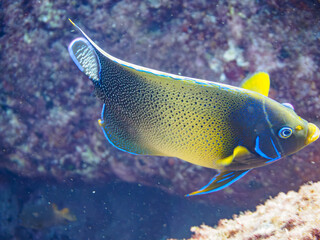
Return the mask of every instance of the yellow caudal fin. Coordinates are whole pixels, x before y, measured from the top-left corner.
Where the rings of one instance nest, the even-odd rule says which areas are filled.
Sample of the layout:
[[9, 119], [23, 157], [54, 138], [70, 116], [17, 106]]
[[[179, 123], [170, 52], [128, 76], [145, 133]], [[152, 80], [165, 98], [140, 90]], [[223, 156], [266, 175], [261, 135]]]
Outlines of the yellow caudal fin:
[[252, 76], [244, 81], [241, 86], [242, 88], [257, 92], [265, 96], [268, 96], [269, 93], [270, 83], [269, 75], [267, 73], [263, 72], [258, 72], [260, 73], [257, 73]]

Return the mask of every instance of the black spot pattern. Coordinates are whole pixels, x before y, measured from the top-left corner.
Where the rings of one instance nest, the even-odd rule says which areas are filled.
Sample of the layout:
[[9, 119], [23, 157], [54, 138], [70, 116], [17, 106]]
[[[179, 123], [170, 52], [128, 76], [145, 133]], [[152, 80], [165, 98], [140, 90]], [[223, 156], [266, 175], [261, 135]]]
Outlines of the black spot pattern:
[[116, 63], [98, 53], [102, 68], [100, 83], [96, 84], [97, 91], [106, 105], [104, 115], [105, 131], [110, 141], [119, 148], [132, 153], [170, 156], [174, 156], [199, 165], [210, 167], [214, 167], [214, 161], [231, 155], [235, 147], [239, 142], [239, 131], [231, 124], [237, 114], [247, 101], [248, 97], [239, 90], [215, 84], [210, 85], [197, 83], [191, 80], [177, 80], [170, 77], [139, 71]]

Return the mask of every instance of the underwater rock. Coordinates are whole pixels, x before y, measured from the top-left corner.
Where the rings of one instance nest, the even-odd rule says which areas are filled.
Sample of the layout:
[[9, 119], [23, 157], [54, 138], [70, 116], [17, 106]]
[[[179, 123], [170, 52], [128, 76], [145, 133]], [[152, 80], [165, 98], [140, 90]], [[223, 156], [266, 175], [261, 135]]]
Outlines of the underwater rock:
[[267, 200], [263, 205], [259, 205], [254, 212], [248, 211], [237, 216], [232, 219], [223, 219], [219, 221], [218, 226], [213, 228], [205, 225], [198, 227], [192, 227], [191, 230], [195, 234], [189, 240], [226, 239], [230, 240], [245, 239], [257, 240], [270, 239], [302, 239], [307, 240], [320, 239], [320, 182], [302, 186], [298, 192], [290, 191], [286, 194], [282, 193], [272, 199]]
[[[67, 47], [69, 42], [78, 35], [66, 18], [71, 18], [81, 26], [88, 26], [84, 30], [97, 41], [101, 47], [115, 56], [130, 62], [163, 71], [237, 85], [250, 73], [258, 71], [268, 71], [271, 77], [271, 97], [280, 102], [291, 102], [297, 113], [309, 121], [319, 123], [320, 99], [320, 67], [319, 31], [316, 23], [320, 18], [318, 1], [281, 1], [281, 5], [274, 1], [194, 1], [190, 2], [176, 1], [102, 1], [98, 5], [73, 3], [63, 0], [53, 1], [18, 1], [1, 1], [0, 30], [0, 67], [2, 74], [0, 85], [0, 101], [2, 112], [0, 116], [0, 167], [30, 178], [45, 177], [65, 181], [72, 181], [79, 178], [87, 182], [107, 182], [114, 178], [161, 188], [168, 192], [182, 196], [206, 184], [213, 175], [213, 171], [171, 158], [133, 156], [116, 149], [106, 142], [98, 124], [102, 105], [94, 96], [91, 84], [76, 68], [68, 55]], [[197, 197], [193, 199], [210, 202], [221, 202], [246, 208], [255, 206], [258, 202], [279, 192], [298, 188], [303, 182], [319, 180], [320, 154], [319, 141], [296, 154], [262, 169], [252, 170], [250, 174], [223, 191], [207, 196]]]

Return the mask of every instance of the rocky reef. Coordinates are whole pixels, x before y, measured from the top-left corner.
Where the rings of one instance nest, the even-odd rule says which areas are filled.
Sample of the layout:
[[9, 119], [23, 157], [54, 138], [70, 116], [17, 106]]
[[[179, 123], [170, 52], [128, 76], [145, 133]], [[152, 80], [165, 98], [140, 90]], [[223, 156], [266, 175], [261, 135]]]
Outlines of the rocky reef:
[[192, 227], [191, 230], [195, 234], [188, 240], [208, 240], [212, 239], [229, 240], [236, 240], [240, 239], [253, 240], [294, 239], [309, 240], [315, 240], [320, 239], [320, 182], [302, 186], [298, 192], [290, 191], [286, 194], [282, 193], [272, 199], [267, 200], [263, 205], [258, 206], [255, 212], [248, 211], [235, 217], [231, 220], [225, 219], [220, 220], [217, 227], [213, 228], [205, 225], [198, 227]]
[[[50, 178], [62, 182], [71, 182], [77, 179], [87, 182], [108, 182], [115, 179], [157, 187], [174, 194], [183, 195], [204, 186], [216, 172], [189, 164], [178, 159], [130, 155], [114, 148], [105, 140], [97, 122], [99, 118], [102, 104], [94, 97], [92, 84], [74, 65], [67, 52], [69, 42], [80, 35], [66, 19], [70, 18], [78, 24], [105, 50], [117, 57], [133, 63], [168, 72], [236, 85], [249, 74], [260, 70], [269, 72], [271, 77], [271, 97], [281, 102], [289, 102], [294, 105], [297, 113], [311, 122], [319, 123], [320, 99], [320, 80], [319, 16], [320, 1], [275, 0], [261, 1], [203, 1], [160, 1], [156, 0], [140, 1], [119, 0], [85, 1], [46, 0], [40, 1], [0, 1], [0, 67], [1, 71], [0, 92], [0, 104], [2, 111], [0, 118], [0, 167], [22, 176], [32, 178]], [[319, 141], [300, 152], [273, 165], [252, 171], [247, 176], [223, 191], [207, 196], [200, 196], [193, 199], [215, 203], [219, 202], [244, 208], [252, 207], [269, 196], [292, 189], [297, 189], [302, 183], [319, 180], [320, 154]]]

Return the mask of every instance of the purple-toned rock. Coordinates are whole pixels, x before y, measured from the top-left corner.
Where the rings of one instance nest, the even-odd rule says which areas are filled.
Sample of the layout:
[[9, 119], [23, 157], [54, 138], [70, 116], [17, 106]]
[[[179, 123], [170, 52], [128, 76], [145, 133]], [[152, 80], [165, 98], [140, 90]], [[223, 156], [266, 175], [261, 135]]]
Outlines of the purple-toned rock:
[[[1, 63], [0, 100], [2, 111], [0, 118], [0, 166], [23, 176], [54, 178], [61, 181], [80, 178], [86, 181], [108, 181], [115, 176], [125, 181], [160, 187], [168, 192], [182, 195], [202, 187], [213, 177], [215, 171], [189, 164], [178, 159], [130, 155], [114, 148], [105, 139], [98, 125], [102, 104], [94, 97], [92, 84], [74, 65], [68, 54], [67, 47], [70, 41], [80, 35], [68, 21], [68, 16], [83, 28], [96, 43], [112, 55], [130, 62], [163, 71], [237, 85], [249, 74], [258, 71], [268, 71], [271, 77], [271, 97], [280, 102], [289, 102], [294, 105], [296, 112], [309, 121], [319, 123], [320, 55], [319, 43], [320, 35], [318, 26], [320, 5], [318, 1], [299, 1], [295, 0], [277, 1], [188, 1], [109, 1], [81, 4], [68, 1], [3, 1], [0, 29], [0, 49]], [[280, 191], [296, 189], [304, 182], [320, 180], [316, 170], [320, 167], [319, 141], [298, 153], [270, 166], [254, 170], [238, 182], [220, 192], [194, 198], [206, 201], [221, 202], [251, 207], [261, 200]]]

